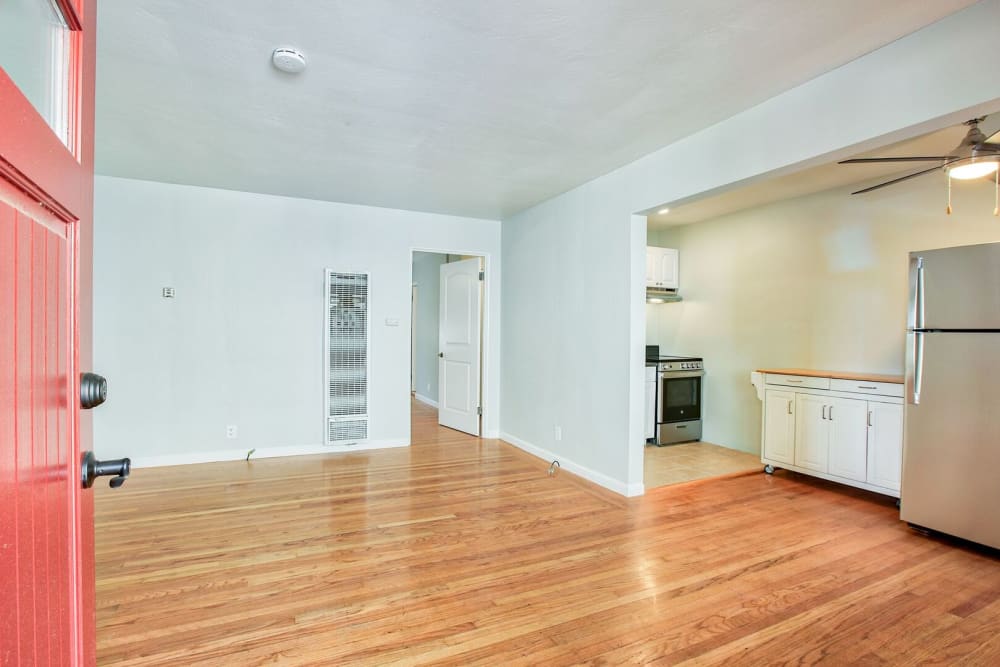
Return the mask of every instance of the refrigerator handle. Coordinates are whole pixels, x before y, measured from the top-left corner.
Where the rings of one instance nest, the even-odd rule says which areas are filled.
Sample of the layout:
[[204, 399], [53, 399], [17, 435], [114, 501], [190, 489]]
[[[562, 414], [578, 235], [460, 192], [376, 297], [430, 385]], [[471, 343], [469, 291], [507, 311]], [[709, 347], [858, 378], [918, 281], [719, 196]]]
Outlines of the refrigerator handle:
[[910, 261], [910, 291], [908, 309], [907, 325], [910, 330], [924, 328], [924, 266], [922, 257], [911, 256]]
[[922, 386], [922, 379], [924, 348], [924, 332], [910, 332], [907, 336], [906, 386], [908, 403], [915, 405], [919, 405]]

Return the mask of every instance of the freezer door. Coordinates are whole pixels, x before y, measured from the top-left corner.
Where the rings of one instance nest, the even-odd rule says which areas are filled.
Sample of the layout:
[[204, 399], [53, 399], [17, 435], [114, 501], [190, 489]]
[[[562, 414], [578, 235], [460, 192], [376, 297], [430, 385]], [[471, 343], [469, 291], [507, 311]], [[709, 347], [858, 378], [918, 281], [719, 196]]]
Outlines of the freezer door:
[[928, 333], [924, 336], [920, 404], [906, 404], [901, 502], [901, 518], [907, 522], [995, 547], [1000, 547], [1000, 431], [1000, 333]]
[[1000, 329], [1000, 243], [993, 243], [910, 253], [910, 274], [908, 328], [945, 329]]

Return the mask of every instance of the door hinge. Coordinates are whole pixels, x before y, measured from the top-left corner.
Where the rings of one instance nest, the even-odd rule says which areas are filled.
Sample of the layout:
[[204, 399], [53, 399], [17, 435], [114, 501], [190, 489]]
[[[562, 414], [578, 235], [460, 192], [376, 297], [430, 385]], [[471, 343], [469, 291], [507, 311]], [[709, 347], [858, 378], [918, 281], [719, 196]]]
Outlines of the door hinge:
[[480, 406], [481, 407], [477, 407], [477, 414], [480, 416], [482, 416], [483, 412], [482, 411], [482, 407]]
[[478, 277], [479, 281], [484, 281], [485, 276], [485, 272], [483, 271], [479, 271]]

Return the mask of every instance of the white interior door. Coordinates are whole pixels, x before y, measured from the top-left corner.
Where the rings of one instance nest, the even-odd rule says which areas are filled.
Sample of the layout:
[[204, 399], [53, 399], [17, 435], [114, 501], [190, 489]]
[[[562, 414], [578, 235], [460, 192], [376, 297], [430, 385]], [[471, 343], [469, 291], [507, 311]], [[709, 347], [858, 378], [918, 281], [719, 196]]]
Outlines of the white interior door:
[[480, 435], [480, 375], [481, 313], [482, 303], [480, 274], [481, 258], [475, 258], [444, 264], [440, 267], [439, 366], [439, 424], [474, 435]]

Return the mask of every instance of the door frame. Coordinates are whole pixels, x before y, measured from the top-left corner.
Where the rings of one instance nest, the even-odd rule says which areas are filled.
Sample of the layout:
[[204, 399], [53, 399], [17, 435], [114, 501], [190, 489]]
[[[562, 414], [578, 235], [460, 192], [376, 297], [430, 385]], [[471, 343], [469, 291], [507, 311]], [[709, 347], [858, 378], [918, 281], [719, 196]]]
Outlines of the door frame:
[[[493, 437], [487, 434], [500, 428], [498, 424], [488, 431], [485, 427], [487, 421], [491, 396], [488, 389], [494, 373], [500, 369], [493, 369], [488, 362], [490, 357], [488, 352], [492, 339], [492, 321], [489, 315], [492, 302], [490, 298], [490, 286], [496, 277], [492, 275], [493, 267], [490, 253], [479, 250], [462, 250], [451, 247], [410, 246], [409, 270], [410, 282], [412, 286], [414, 253], [419, 252], [446, 255], [459, 255], [481, 258], [484, 278], [481, 284], [481, 293], [480, 352], [479, 356], [480, 382], [479, 392], [482, 411], [480, 418], [480, 437]], [[411, 301], [410, 321], [411, 325], [411, 337], [416, 335], [412, 330], [414, 314]], [[411, 367], [413, 364], [413, 349], [411, 345]], [[494, 417], [491, 412], [488, 417]]]
[[418, 301], [418, 285], [411, 280], [410, 325], [410, 391], [411, 395], [416, 395], [416, 347], [417, 343], [416, 332], [416, 309]]

